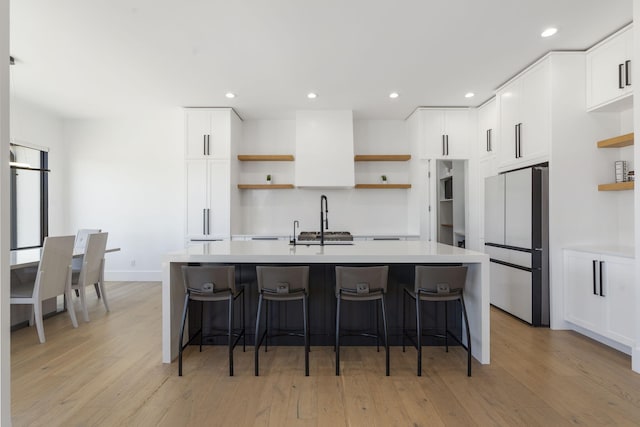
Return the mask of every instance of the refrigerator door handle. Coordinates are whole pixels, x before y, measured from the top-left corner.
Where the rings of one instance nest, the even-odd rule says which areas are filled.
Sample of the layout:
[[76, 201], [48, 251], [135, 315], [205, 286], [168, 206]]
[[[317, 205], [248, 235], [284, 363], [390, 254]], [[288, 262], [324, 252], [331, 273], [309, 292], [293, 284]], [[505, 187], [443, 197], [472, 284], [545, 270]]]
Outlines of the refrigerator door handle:
[[596, 285], [596, 266], [597, 262], [596, 260], [592, 260], [592, 269], [593, 267], [592, 274], [593, 293], [595, 295], [599, 295], [597, 294]]
[[605, 296], [603, 292], [603, 271], [604, 261], [600, 261], [599, 266], [599, 294], [602, 298], [603, 297]]

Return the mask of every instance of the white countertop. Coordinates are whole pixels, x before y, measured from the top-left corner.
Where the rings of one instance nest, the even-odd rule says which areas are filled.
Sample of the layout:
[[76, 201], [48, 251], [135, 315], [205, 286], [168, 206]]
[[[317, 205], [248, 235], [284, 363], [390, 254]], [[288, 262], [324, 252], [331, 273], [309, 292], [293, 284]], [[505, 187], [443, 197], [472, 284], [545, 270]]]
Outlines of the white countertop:
[[578, 245], [574, 246], [565, 247], [564, 249], [577, 251], [583, 252], [596, 253], [613, 256], [618, 256], [628, 258], [635, 258], [635, 248], [631, 246], [611, 245]]
[[200, 242], [191, 244], [184, 250], [165, 255], [166, 262], [234, 262], [257, 263], [403, 263], [455, 262], [478, 263], [489, 259], [487, 254], [433, 242], [419, 241], [357, 241], [350, 245], [306, 245], [300, 244], [293, 246], [284, 241], [262, 241], [234, 241]]

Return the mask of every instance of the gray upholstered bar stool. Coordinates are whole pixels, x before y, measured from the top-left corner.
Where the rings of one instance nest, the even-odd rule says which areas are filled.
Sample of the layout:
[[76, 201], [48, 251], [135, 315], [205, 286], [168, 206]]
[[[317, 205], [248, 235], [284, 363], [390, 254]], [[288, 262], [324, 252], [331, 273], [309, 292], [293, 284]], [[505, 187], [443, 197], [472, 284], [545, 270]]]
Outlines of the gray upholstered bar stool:
[[[388, 274], [389, 266], [356, 267], [336, 266], [336, 297], [337, 301], [336, 320], [336, 342], [335, 346], [336, 362], [336, 375], [340, 375], [340, 323], [341, 301], [380, 301], [382, 309], [383, 324], [384, 330], [384, 341], [386, 356], [386, 374], [388, 377], [390, 372], [389, 359], [388, 330], [387, 325], [385, 295], [387, 291]], [[357, 335], [375, 338], [378, 343], [380, 337], [377, 313], [377, 303], [376, 305], [376, 333], [344, 334], [347, 335]]]
[[[447, 336], [449, 335], [457, 341], [467, 350], [467, 374], [471, 377], [471, 341], [467, 314], [463, 296], [463, 292], [467, 274], [467, 266], [416, 266], [414, 289], [404, 288], [403, 299], [403, 353], [405, 349], [405, 337], [409, 337], [418, 351], [417, 364], [417, 375], [421, 377], [422, 369], [422, 346], [423, 326], [421, 322], [421, 301], [443, 302], [445, 309], [445, 329], [443, 335], [436, 335], [437, 337], [444, 338], [446, 350], [448, 353], [448, 345]], [[448, 328], [447, 305], [449, 301], [460, 301], [466, 332], [467, 343], [466, 347]], [[416, 341], [407, 333], [406, 324], [406, 296], [413, 299], [415, 303], [416, 319]]]
[[[262, 342], [270, 336], [283, 335], [290, 335], [304, 337], [305, 355], [305, 375], [309, 376], [309, 320], [308, 303], [309, 281], [309, 266], [257, 266], [256, 270], [259, 295], [255, 332], [255, 376], [259, 376], [259, 350]], [[303, 316], [303, 333], [296, 333], [292, 332], [269, 335], [269, 305], [271, 301], [282, 302], [302, 300]], [[263, 301], [266, 301], [265, 332], [260, 334], [260, 323]], [[265, 352], [268, 346], [265, 342]]]
[[[243, 337], [243, 352], [246, 347], [244, 301], [244, 288], [235, 285], [235, 266], [183, 266], [182, 269], [185, 298], [180, 332], [179, 349], [179, 376], [182, 376], [182, 359], [183, 351], [199, 334], [200, 338], [200, 351], [202, 351], [203, 331], [203, 320], [205, 303], [228, 302], [228, 324], [226, 329], [211, 330], [215, 333], [208, 336], [228, 336], [229, 375], [234, 376], [233, 359], [233, 351], [240, 338]], [[200, 329], [183, 345], [184, 330], [190, 301], [200, 301], [201, 305], [200, 324]], [[240, 297], [241, 323], [241, 328], [233, 328], [234, 310], [234, 304]]]

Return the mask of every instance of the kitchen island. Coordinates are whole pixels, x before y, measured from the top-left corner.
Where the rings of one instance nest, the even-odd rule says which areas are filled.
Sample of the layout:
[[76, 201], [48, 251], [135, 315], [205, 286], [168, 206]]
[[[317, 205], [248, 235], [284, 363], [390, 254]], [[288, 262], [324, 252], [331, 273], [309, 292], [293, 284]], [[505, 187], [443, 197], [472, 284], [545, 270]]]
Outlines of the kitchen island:
[[[248, 271], [258, 264], [298, 265], [327, 266], [327, 271], [335, 265], [387, 265], [398, 266], [398, 271], [408, 271], [415, 265], [438, 264], [461, 264], [469, 266], [465, 291], [465, 301], [469, 319], [472, 344], [472, 354], [480, 363], [488, 364], [490, 360], [489, 285], [489, 257], [485, 254], [434, 242], [416, 241], [364, 241], [346, 245], [290, 245], [282, 241], [218, 241], [190, 245], [184, 250], [166, 255], [163, 264], [163, 326], [162, 357], [164, 363], [171, 363], [177, 356], [179, 332], [184, 300], [184, 292], [181, 273], [181, 265], [214, 263], [231, 264]], [[329, 275], [325, 275], [326, 279], [320, 285], [330, 294], [334, 288]], [[399, 295], [401, 282], [410, 282], [402, 278], [389, 281]], [[398, 311], [399, 304], [388, 308], [391, 316], [403, 316]], [[246, 291], [248, 295], [257, 292], [255, 288], [248, 287]], [[256, 317], [249, 308], [247, 318]], [[334, 304], [330, 305], [325, 310], [335, 310]], [[312, 286], [310, 300], [314, 298]], [[252, 325], [249, 319], [247, 326]]]

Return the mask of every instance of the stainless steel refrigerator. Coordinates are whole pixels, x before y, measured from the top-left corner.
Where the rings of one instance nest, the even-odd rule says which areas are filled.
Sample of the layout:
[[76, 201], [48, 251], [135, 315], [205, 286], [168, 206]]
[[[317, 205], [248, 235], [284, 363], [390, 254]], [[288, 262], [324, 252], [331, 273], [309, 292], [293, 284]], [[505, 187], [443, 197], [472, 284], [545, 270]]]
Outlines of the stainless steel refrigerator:
[[544, 166], [535, 166], [501, 174], [485, 179], [485, 252], [490, 255], [491, 295], [491, 304], [535, 326], [549, 326], [548, 228], [548, 168]]

